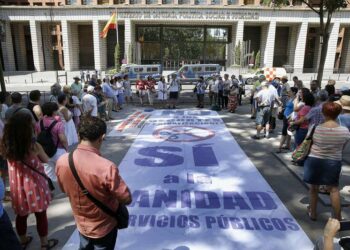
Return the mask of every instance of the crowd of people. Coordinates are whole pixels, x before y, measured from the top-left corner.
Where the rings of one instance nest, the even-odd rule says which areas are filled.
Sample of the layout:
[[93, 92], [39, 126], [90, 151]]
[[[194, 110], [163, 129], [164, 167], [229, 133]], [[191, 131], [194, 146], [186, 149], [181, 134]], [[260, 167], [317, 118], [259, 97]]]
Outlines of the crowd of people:
[[[0, 115], [1, 157], [0, 199], [11, 201], [16, 217], [16, 229], [19, 240], [14, 232], [10, 221], [0, 201], [0, 248], [11, 245], [13, 249], [25, 249], [34, 239], [27, 234], [27, 219], [30, 214], [34, 214], [42, 249], [51, 249], [59, 243], [56, 239], [48, 239], [48, 220], [46, 211], [52, 199], [53, 188], [58, 186], [69, 198], [79, 232], [81, 249], [114, 249], [117, 233], [118, 222], [105, 213], [101, 213], [98, 206], [86, 194], [92, 195], [102, 203], [114, 210], [121, 204], [130, 204], [131, 195], [128, 187], [121, 177], [115, 164], [101, 156], [100, 151], [107, 129], [106, 121], [114, 119], [113, 113], [123, 109], [123, 105], [133, 103], [133, 93], [140, 99], [140, 104], [144, 106], [147, 95], [149, 105], [153, 106], [156, 98], [160, 101], [163, 108], [175, 109], [182, 88], [181, 81], [173, 74], [168, 82], [162, 77], [157, 81], [152, 76], [136, 81], [134, 93], [127, 75], [117, 75], [110, 80], [108, 76], [101, 80], [94, 73], [90, 76], [75, 76], [73, 84], [62, 87], [58, 84], [53, 85], [48, 100], [44, 100], [39, 90], [31, 91], [28, 96], [28, 104], [23, 107], [23, 97], [19, 92], [7, 93], [0, 93]], [[339, 189], [339, 182], [342, 165], [343, 150], [350, 138], [350, 95], [345, 91], [337, 91], [333, 79], [321, 90], [319, 82], [315, 80], [310, 83], [310, 88], [306, 88], [303, 82], [294, 77], [291, 85], [286, 76], [278, 77], [270, 81], [263, 76], [255, 77], [250, 96], [251, 110], [251, 118], [256, 120], [256, 133], [252, 139], [269, 138], [271, 133], [275, 133], [277, 121], [282, 120], [282, 136], [276, 153], [291, 152], [299, 150], [306, 140], [311, 138], [312, 142], [306, 158], [292, 162], [304, 168], [304, 181], [310, 185], [310, 204], [307, 209], [310, 220], [317, 220], [318, 192], [329, 193], [333, 211], [333, 217], [338, 221], [342, 220]], [[204, 108], [206, 97], [209, 101], [209, 107], [215, 110], [225, 110], [234, 113], [245, 94], [245, 86], [242, 78], [225, 74], [199, 78], [193, 85], [193, 93], [197, 98], [197, 108]], [[9, 179], [10, 192], [5, 192], [6, 183], [2, 182]], [[82, 190], [80, 183], [84, 183], [86, 190]], [[71, 150], [75, 144], [79, 144], [75, 150]]]

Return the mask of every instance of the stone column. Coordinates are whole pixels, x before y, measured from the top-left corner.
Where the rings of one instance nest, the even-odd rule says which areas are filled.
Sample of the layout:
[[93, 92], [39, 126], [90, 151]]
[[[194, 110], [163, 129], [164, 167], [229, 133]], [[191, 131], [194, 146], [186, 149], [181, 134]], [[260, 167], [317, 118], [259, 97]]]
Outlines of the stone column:
[[267, 67], [273, 67], [274, 51], [275, 44], [276, 26], [276, 21], [274, 20], [272, 20], [268, 26], [267, 31], [266, 41], [265, 46], [263, 60], [263, 65]]
[[244, 22], [243, 20], [239, 20], [236, 25], [235, 43], [235, 46], [239, 44], [240, 43], [242, 45], [244, 34]]
[[6, 21], [4, 24], [5, 36], [5, 41], [1, 42], [2, 52], [4, 65], [4, 70], [7, 71], [16, 71], [15, 58], [13, 47], [12, 35], [11, 30], [11, 26], [9, 21]]
[[61, 22], [62, 31], [63, 49], [64, 60], [65, 70], [68, 71], [72, 71], [73, 69], [72, 47], [71, 32], [71, 28], [66, 19]]
[[129, 19], [125, 19], [125, 23], [124, 21], [125, 27], [125, 46], [124, 50], [125, 52], [123, 57], [127, 59], [127, 63], [129, 63], [134, 59], [132, 58], [128, 58], [130, 57], [129, 52], [129, 47], [132, 46], [133, 38], [133, 25], [131, 20]]
[[334, 70], [335, 59], [337, 47], [338, 38], [339, 34], [340, 27], [340, 23], [339, 19], [334, 19], [334, 22], [332, 26], [329, 40], [327, 54], [324, 67], [324, 78], [326, 78], [327, 74], [332, 75]]
[[308, 30], [308, 24], [307, 20], [304, 20], [299, 26], [297, 30], [297, 39], [294, 57], [294, 74], [302, 74], [304, 65], [305, 53], [306, 42]]
[[32, 45], [34, 66], [36, 71], [44, 71], [45, 69], [43, 51], [41, 28], [40, 22], [38, 22], [34, 20], [30, 20], [30, 28]]
[[106, 39], [100, 38], [100, 33], [103, 28], [102, 24], [97, 20], [93, 20], [93, 37], [94, 51], [94, 55], [95, 69], [98, 70], [104, 70], [106, 67], [107, 63], [106, 58], [107, 58], [106, 47]]
[[342, 50], [341, 55], [340, 67], [341, 73], [350, 73], [350, 29], [348, 26], [345, 30], [343, 38], [344, 39], [343, 46]]

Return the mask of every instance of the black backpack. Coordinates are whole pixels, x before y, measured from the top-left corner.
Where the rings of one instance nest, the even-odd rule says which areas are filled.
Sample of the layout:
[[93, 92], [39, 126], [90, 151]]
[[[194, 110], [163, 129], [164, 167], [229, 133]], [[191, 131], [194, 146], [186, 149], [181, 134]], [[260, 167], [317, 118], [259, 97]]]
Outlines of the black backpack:
[[44, 127], [43, 120], [42, 121], [41, 119], [40, 124], [41, 131], [37, 137], [37, 141], [43, 148], [45, 152], [48, 156], [50, 158], [54, 156], [56, 154], [57, 150], [58, 143], [57, 141], [57, 145], [55, 145], [51, 134], [51, 131], [53, 128], [57, 123], [57, 121], [53, 121], [51, 125], [47, 128]]

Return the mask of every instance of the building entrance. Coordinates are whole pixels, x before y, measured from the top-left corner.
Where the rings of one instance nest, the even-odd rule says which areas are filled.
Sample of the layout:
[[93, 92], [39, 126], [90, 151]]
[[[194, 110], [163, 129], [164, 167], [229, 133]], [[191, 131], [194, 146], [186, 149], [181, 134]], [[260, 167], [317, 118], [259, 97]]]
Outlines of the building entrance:
[[140, 26], [142, 25], [136, 27], [136, 40], [139, 44], [140, 48], [140, 54], [139, 56], [142, 64], [162, 64], [165, 70], [175, 70], [186, 64], [209, 63], [216, 63], [225, 66], [227, 58], [226, 57], [226, 45], [231, 42], [230, 38], [231, 36], [229, 27], [221, 27], [193, 26], [189, 27], [167, 26]]

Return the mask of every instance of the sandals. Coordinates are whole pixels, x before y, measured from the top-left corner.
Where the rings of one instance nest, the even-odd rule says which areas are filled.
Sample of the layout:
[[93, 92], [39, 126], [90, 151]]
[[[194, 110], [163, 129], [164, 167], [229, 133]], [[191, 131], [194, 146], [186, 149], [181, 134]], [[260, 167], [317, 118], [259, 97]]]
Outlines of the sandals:
[[32, 236], [28, 236], [27, 235], [26, 240], [25, 242], [21, 242], [22, 249], [25, 250], [31, 242], [32, 242], [33, 238]]
[[310, 206], [307, 206], [307, 214], [310, 220], [313, 221], [317, 221], [317, 217], [316, 216], [314, 217], [311, 216], [311, 213]]
[[330, 193], [327, 188], [328, 187], [323, 185], [319, 187], [319, 189], [318, 193], [328, 195], [330, 195]]
[[49, 250], [53, 248], [57, 245], [59, 241], [56, 239], [49, 239], [47, 244], [43, 245], [41, 245], [41, 249]]

